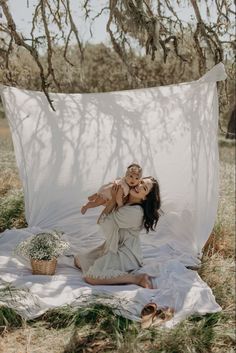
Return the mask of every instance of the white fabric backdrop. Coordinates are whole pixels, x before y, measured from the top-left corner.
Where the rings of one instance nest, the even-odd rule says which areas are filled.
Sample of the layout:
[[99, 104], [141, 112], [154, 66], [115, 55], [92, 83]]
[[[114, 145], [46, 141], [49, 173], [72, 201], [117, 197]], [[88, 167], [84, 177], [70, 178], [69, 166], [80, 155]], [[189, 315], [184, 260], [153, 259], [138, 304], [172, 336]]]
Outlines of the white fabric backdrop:
[[[156, 277], [162, 273], [159, 265], [163, 262], [168, 268], [176, 261], [172, 269], [187, 272], [200, 283], [200, 279], [197, 274], [183, 268], [183, 264], [188, 265], [195, 264], [203, 246], [210, 235], [216, 215], [218, 191], [218, 156], [217, 139], [218, 107], [216, 81], [226, 79], [223, 64], [218, 64], [198, 81], [162, 87], [94, 94], [50, 94], [56, 111], [52, 111], [43, 93], [28, 91], [10, 87], [1, 87], [1, 94], [5, 109], [11, 128], [16, 158], [24, 188], [26, 215], [29, 227], [54, 228], [65, 231], [74, 251], [80, 247], [92, 247], [101, 242], [101, 235], [96, 224], [96, 217], [102, 209], [90, 210], [83, 217], [80, 213], [80, 207], [85, 202], [88, 195], [93, 193], [103, 184], [119, 176], [123, 176], [127, 166], [135, 160], [143, 167], [144, 175], [151, 175], [159, 179], [164, 213], [154, 234], [148, 235], [142, 234], [142, 245], [149, 272]], [[214, 302], [214, 297], [208, 293], [206, 299], [209, 304], [208, 310], [219, 310], [219, 306]], [[15, 240], [7, 232], [0, 238], [6, 246], [6, 237], [14, 244]], [[4, 279], [14, 279], [6, 274], [6, 259], [2, 259]], [[201, 311], [201, 305], [197, 309], [194, 303], [195, 310]], [[205, 290], [210, 290], [202, 281]]]

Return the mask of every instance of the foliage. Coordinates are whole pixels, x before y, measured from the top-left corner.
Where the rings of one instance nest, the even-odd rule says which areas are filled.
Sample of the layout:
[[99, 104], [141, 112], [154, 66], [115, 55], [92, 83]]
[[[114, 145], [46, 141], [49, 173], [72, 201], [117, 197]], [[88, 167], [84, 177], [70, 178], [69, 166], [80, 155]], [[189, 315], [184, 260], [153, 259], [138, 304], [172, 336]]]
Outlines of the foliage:
[[4, 231], [5, 229], [14, 228], [12, 227], [21, 228], [26, 227], [27, 225], [24, 214], [24, 203], [23, 192], [20, 190], [12, 190], [11, 192], [7, 194], [8, 195], [4, 197], [0, 197], [0, 232]]
[[[71, 45], [68, 54], [69, 61], [73, 62], [73, 66], [64, 61], [63, 53], [65, 48], [57, 46], [53, 47], [55, 55], [54, 66], [54, 71], [61, 86], [61, 90], [66, 93], [91, 93], [104, 92], [168, 85], [196, 80], [200, 77], [198, 70], [197, 63], [192, 40], [186, 32], [185, 41], [180, 45], [185, 51], [189, 62], [184, 62], [169, 54], [165, 64], [159, 54], [156, 54], [156, 58], [153, 62], [149, 57], [140, 55], [134, 52], [128, 55], [129, 61], [132, 62], [132, 69], [135, 75], [131, 77], [126, 68], [117, 54], [112, 48], [103, 44], [85, 44], [83, 52], [84, 61], [82, 68], [80, 65], [80, 56], [75, 45]], [[13, 84], [25, 89], [36, 90], [41, 90], [40, 78], [37, 68], [30, 55], [22, 48], [13, 47], [9, 61], [9, 65], [11, 65], [11, 76]], [[222, 129], [226, 129], [228, 120], [234, 103], [234, 74], [235, 70], [232, 62], [230, 60], [225, 64], [228, 77], [227, 82], [219, 82], [220, 121]], [[0, 74], [0, 82], [8, 85], [7, 71], [4, 67]], [[52, 78], [48, 77], [47, 81], [52, 92], [58, 92], [57, 88]], [[45, 67], [47, 66], [47, 56], [41, 55], [40, 57]], [[208, 65], [209, 70], [214, 64], [214, 62], [209, 60]]]
[[29, 306], [26, 304], [28, 296], [32, 297], [28, 289], [18, 288], [14, 287], [11, 283], [1, 280], [0, 285], [0, 333], [6, 329], [13, 328], [17, 328], [22, 326], [25, 321], [22, 317], [18, 312], [18, 309], [20, 309], [20, 301], [22, 300], [24, 303], [24, 309], [30, 310]]
[[[148, 352], [167, 353], [197, 352], [200, 353], [212, 352], [212, 346], [215, 352], [221, 353], [223, 348], [233, 349], [234, 341], [234, 333], [232, 328], [227, 325], [229, 319], [228, 314], [220, 313], [215, 313], [203, 315], [193, 315], [170, 330], [157, 327], [152, 327], [147, 330], [141, 330], [139, 323], [125, 319], [113, 313], [112, 309], [106, 306], [99, 304], [89, 304], [83, 308], [73, 308], [69, 306], [50, 310], [37, 319], [31, 320], [26, 323], [28, 330], [35, 328], [36, 330], [43, 325], [44, 329], [44, 336], [48, 331], [52, 335], [53, 330], [58, 330], [61, 338], [70, 328], [70, 340], [65, 342], [63, 351], [69, 353], [87, 351], [102, 352], [109, 351], [123, 353], [123, 352], [136, 353]], [[19, 327], [20, 321], [16, 323], [10, 321], [10, 316], [18, 315], [13, 311], [7, 313], [9, 325], [3, 320], [3, 324], [7, 327]], [[44, 353], [43, 347], [41, 348]]]
[[[229, 58], [233, 62], [233, 52], [235, 48], [234, 33], [234, 9], [231, 1], [205, 0], [203, 5], [200, 0], [177, 1], [174, 5], [168, 0], [160, 0], [157, 5], [155, 0], [106, 0], [95, 7], [92, 0], [85, 0], [82, 6], [78, 6], [79, 18], [83, 18], [84, 23], [91, 26], [89, 31], [93, 32], [92, 25], [100, 16], [104, 16], [106, 23], [106, 31], [108, 35], [114, 52], [119, 59], [128, 82], [132, 87], [144, 84], [137, 68], [133, 63], [133, 55], [139, 53], [141, 57], [151, 57], [152, 61], [159, 60], [163, 65], [174, 60], [182, 67], [191, 65], [193, 61], [197, 72], [197, 76], [204, 74], [210, 65], [223, 61], [226, 65]], [[73, 80], [72, 70], [76, 67], [79, 84], [81, 93], [87, 86], [84, 65], [86, 65], [85, 44], [82, 40], [82, 32], [73, 13], [71, 0], [64, 1], [56, 0], [39, 1], [33, 10], [32, 19], [32, 28], [29, 39], [21, 34], [6, 0], [0, 0], [0, 8], [4, 15], [0, 25], [1, 34], [0, 51], [0, 64], [4, 72], [0, 82], [7, 80], [8, 84], [20, 86], [20, 82], [15, 71], [18, 62], [14, 58], [16, 50], [30, 60], [25, 60], [25, 67], [31, 66], [37, 77], [37, 84], [47, 97], [50, 105], [53, 110], [53, 103], [48, 94], [49, 88], [60, 92], [64, 91], [60, 76], [60, 69], [64, 67], [71, 69], [68, 76]], [[31, 86], [31, 71], [23, 70], [24, 78]], [[185, 12], [186, 6], [191, 14], [187, 19], [181, 18], [181, 12]], [[72, 46], [76, 46], [76, 57], [72, 60], [70, 55]], [[62, 63], [59, 70], [55, 69], [58, 62], [58, 47]], [[189, 55], [190, 50], [194, 55]], [[110, 67], [108, 73], [112, 72]], [[70, 85], [73, 90], [72, 81]]]
[[43, 233], [39, 233], [34, 235], [30, 237], [18, 244], [15, 250], [16, 254], [24, 256], [31, 259], [40, 260], [50, 260], [56, 258], [60, 255], [64, 253], [65, 250], [69, 248], [69, 243], [65, 241], [61, 240], [62, 232], [57, 231], [53, 230]]
[[88, 297], [87, 305], [81, 308], [79, 308], [68, 306], [63, 307], [50, 310], [45, 313], [40, 319], [48, 323], [49, 328], [64, 328], [70, 326], [74, 326], [78, 328], [82, 328], [86, 325], [90, 325], [99, 326], [100, 330], [105, 330], [110, 333], [116, 330], [120, 332], [125, 332], [129, 325], [132, 321], [125, 318], [114, 313], [111, 305], [105, 305], [98, 303], [92, 303]]
[[22, 317], [12, 309], [8, 307], [4, 306], [0, 306], [0, 333], [1, 335], [1, 331], [5, 329], [3, 328], [8, 328], [12, 327], [16, 328], [21, 327], [24, 321]]

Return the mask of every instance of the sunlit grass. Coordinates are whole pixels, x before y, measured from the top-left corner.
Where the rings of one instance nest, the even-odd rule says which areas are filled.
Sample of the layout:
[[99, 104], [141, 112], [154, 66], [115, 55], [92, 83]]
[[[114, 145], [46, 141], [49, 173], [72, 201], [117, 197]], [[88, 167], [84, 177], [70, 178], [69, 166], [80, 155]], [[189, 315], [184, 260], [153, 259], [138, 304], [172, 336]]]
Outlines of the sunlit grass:
[[[111, 308], [100, 304], [98, 305], [91, 305], [85, 308], [75, 309], [68, 306], [67, 307], [50, 310], [41, 317], [36, 320], [32, 320], [27, 323], [27, 329], [33, 331], [35, 336], [38, 328], [41, 333], [43, 329], [46, 335], [50, 332], [58, 331], [56, 346], [60, 344], [64, 345], [64, 352], [71, 353], [79, 351], [82, 349], [97, 349], [98, 352], [127, 352], [131, 353], [152, 352], [178, 353], [189, 352], [197, 352], [201, 353], [212, 352], [230, 352], [231, 347], [233, 349], [235, 341], [233, 321], [228, 312], [213, 313], [202, 316], [194, 315], [179, 324], [171, 330], [154, 327], [147, 330], [142, 330], [139, 324], [123, 318], [113, 313]], [[9, 321], [9, 326], [10, 330], [19, 328], [22, 324], [18, 315], [8, 309], [4, 308], [2, 310], [6, 318], [3, 323], [5, 326]], [[70, 332], [69, 341], [68, 338], [68, 332]], [[11, 324], [15, 321], [15, 325]]]

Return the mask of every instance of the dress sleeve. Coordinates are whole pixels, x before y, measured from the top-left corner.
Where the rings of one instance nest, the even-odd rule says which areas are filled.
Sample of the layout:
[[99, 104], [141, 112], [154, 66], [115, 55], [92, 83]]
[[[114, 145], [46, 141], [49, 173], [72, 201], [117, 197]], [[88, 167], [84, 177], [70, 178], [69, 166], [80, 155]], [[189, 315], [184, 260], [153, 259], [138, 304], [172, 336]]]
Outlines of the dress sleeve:
[[100, 223], [100, 226], [106, 239], [105, 251], [111, 251], [117, 253], [118, 248], [119, 244], [119, 229], [137, 229], [141, 228], [143, 219], [143, 212], [140, 206], [136, 207], [137, 206], [124, 206], [105, 217]]

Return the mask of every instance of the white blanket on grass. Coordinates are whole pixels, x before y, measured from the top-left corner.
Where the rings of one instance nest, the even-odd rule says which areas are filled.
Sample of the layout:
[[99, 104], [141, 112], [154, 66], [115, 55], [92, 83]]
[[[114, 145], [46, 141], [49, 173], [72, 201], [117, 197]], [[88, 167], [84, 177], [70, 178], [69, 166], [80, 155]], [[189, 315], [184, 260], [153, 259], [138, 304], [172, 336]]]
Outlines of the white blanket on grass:
[[[186, 269], [186, 265], [198, 265], [202, 248], [209, 236], [216, 216], [218, 192], [218, 155], [217, 140], [218, 106], [216, 82], [226, 78], [223, 64], [218, 64], [198, 81], [169, 86], [95, 94], [50, 94], [56, 112], [52, 111], [43, 93], [28, 91], [10, 87], [1, 87], [1, 96], [11, 129], [16, 157], [24, 190], [26, 214], [29, 228], [24, 230], [12, 230], [4, 232], [0, 238], [0, 261], [1, 279], [21, 288], [29, 288], [32, 301], [29, 311], [23, 299], [17, 301], [17, 310], [26, 317], [36, 317], [49, 308], [67, 304], [82, 305], [84, 298], [108, 296], [107, 300], [115, 300], [122, 315], [138, 321], [141, 309], [147, 302], [154, 301], [162, 305], [170, 305], [176, 308], [176, 316], [167, 325], [171, 326], [190, 314], [220, 311], [209, 287], [202, 281], [196, 272]], [[142, 165], [145, 175], [151, 175], [159, 179], [164, 213], [154, 234], [141, 236], [145, 265], [142, 270], [153, 276], [153, 281], [157, 288], [153, 290], [140, 288], [134, 285], [118, 286], [89, 286], [83, 282], [80, 272], [73, 267], [72, 256], [60, 257], [56, 276], [31, 276], [29, 265], [13, 256], [12, 250], [17, 243], [35, 230], [56, 228], [64, 231], [71, 244], [70, 256], [79, 248], [91, 248], [101, 243], [102, 236], [96, 224], [96, 219], [101, 209], [90, 210], [82, 217], [80, 210], [88, 195], [92, 194], [103, 184], [123, 175], [128, 165], [134, 161]], [[15, 305], [7, 300], [9, 306]]]

